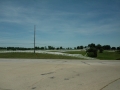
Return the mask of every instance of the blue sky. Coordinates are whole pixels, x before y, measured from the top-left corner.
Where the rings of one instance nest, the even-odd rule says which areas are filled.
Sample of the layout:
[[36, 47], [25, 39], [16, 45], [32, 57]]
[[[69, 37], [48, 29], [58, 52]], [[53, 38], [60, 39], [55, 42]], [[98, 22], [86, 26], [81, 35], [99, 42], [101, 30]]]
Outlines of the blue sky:
[[91, 43], [99, 44], [103, 45], [120, 46], [120, 0], [0, 0], [0, 46], [6, 47], [9, 46], [29, 47], [33, 47], [33, 40], [34, 34], [33, 36], [34, 25], [36, 25], [36, 46], [49, 46], [49, 45], [57, 47], [61, 46], [66, 47], [74, 47], [79, 46], [81, 45], [86, 46]]

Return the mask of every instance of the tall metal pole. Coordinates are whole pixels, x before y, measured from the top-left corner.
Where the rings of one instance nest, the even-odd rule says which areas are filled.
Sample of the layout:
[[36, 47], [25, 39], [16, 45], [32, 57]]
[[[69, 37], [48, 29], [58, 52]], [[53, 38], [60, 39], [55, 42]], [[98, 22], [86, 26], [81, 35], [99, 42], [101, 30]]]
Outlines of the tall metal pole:
[[34, 24], [34, 54], [35, 52], [35, 32], [36, 26]]

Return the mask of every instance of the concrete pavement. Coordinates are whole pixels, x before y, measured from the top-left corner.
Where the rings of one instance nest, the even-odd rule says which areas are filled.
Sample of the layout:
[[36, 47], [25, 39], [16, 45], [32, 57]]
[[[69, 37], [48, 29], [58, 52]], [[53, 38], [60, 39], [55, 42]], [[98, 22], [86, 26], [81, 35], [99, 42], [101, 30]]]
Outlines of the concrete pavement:
[[120, 90], [120, 61], [114, 60], [110, 61], [112, 60], [62, 60], [56, 59], [58, 60], [42, 59], [0, 59], [0, 90]]

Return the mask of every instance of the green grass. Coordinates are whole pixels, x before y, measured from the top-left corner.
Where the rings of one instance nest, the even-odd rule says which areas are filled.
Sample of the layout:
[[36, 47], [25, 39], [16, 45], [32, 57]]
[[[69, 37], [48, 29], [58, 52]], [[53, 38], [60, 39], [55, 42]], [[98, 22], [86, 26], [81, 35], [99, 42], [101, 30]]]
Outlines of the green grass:
[[[15, 52], [13, 53], [0, 53], [0, 58], [17, 58], [32, 59], [82, 59], [80, 58], [68, 56], [58, 55], [49, 54], [35, 53], [37, 54], [31, 53], [19, 53]], [[103, 53], [99, 53], [98, 51], [97, 59], [104, 60], [114, 60], [119, 59], [120, 61], [120, 53], [116, 52], [112, 52], [104, 51]], [[84, 51], [68, 51], [63, 53], [76, 54], [80, 54], [84, 55], [87, 53]]]
[[[101, 53], [98, 52], [97, 57], [97, 59], [104, 60], [114, 60], [119, 59], [120, 61], [120, 53], [116, 52], [103, 51], [105, 52]], [[85, 55], [86, 53], [86, 51], [68, 51], [63, 53], [76, 54], [80, 54]]]
[[14, 52], [16, 53], [0, 53], [0, 58], [19, 58], [23, 59], [21, 58], [26, 59], [80, 59], [80, 58], [68, 56], [58, 55], [49, 54], [37, 53], [33, 54], [35, 53], [18, 53]]
[[114, 60], [119, 59], [120, 61], [120, 53], [116, 52], [111, 52], [105, 51], [102, 53], [98, 53], [98, 54], [97, 58], [103, 60]]
[[74, 54], [80, 54], [85, 55], [86, 53], [86, 51], [67, 51], [62, 53]]

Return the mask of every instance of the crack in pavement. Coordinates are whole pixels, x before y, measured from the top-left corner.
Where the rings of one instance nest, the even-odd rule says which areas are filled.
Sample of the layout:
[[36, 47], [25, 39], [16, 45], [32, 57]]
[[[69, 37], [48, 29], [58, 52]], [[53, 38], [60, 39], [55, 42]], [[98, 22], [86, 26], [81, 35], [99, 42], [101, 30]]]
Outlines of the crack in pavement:
[[46, 75], [51, 74], [56, 72], [51, 72], [42, 74], [40, 75]]
[[80, 61], [85, 64], [90, 65], [90, 64], [83, 61]]
[[[36, 89], [35, 85], [41, 81], [41, 80], [46, 79], [44, 78], [46, 77], [42, 78], [36, 82], [29, 86], [30, 87], [32, 87], [32, 89]], [[55, 73], [56, 70], [49, 70], [53, 72], [46, 73], [40, 74], [43, 75], [47, 75]], [[62, 61], [61, 63], [55, 66], [55, 68], [56, 68], [62, 64], [66, 62]], [[49, 77], [52, 79], [56, 78], [53, 76], [54, 77]]]
[[100, 89], [101, 90], [102, 90], [111, 84], [120, 79], [119, 77], [118, 79], [116, 79], [113, 81], [109, 83]]

